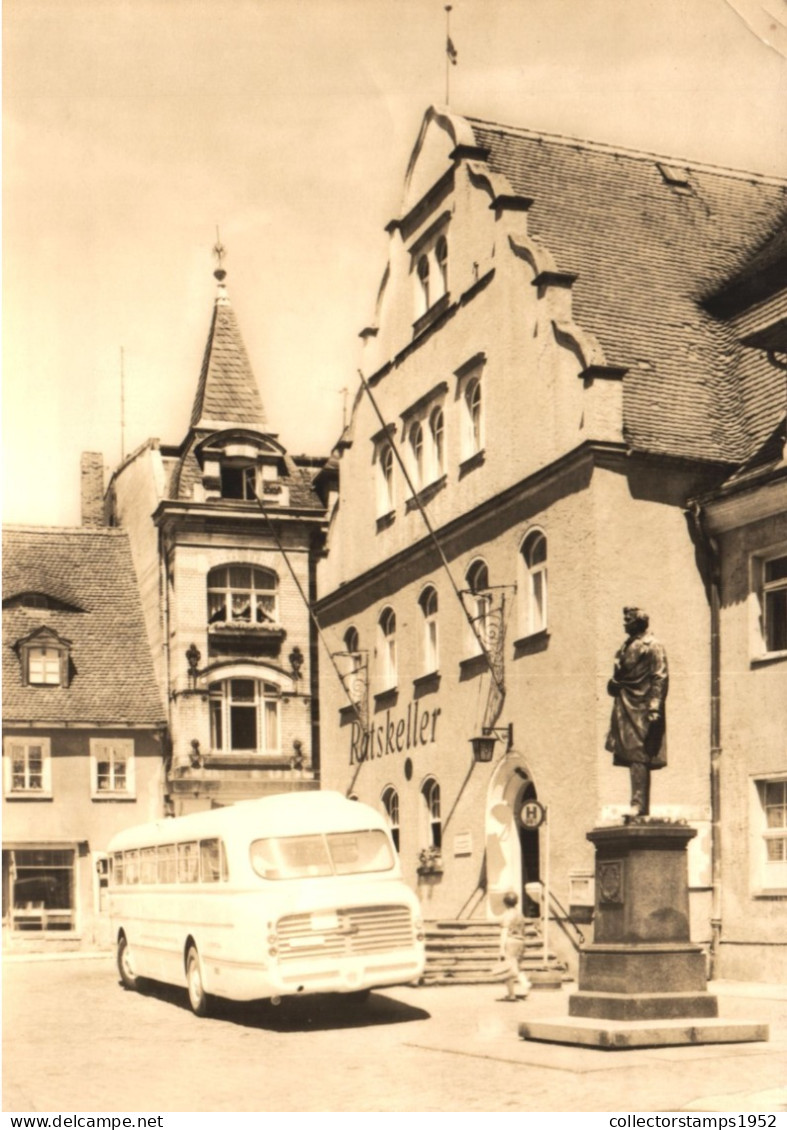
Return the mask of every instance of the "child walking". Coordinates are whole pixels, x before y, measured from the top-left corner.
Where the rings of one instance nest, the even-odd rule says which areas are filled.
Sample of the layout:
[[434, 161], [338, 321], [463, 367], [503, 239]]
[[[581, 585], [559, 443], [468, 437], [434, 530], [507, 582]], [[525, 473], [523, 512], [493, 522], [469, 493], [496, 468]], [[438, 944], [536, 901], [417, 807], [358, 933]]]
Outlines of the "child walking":
[[510, 891], [504, 895], [503, 901], [506, 908], [501, 919], [500, 960], [506, 962], [506, 1001], [517, 1001], [517, 986], [523, 998], [527, 996], [531, 986], [529, 981], [518, 965], [524, 943], [525, 927], [524, 919], [517, 908], [518, 898], [516, 892]]

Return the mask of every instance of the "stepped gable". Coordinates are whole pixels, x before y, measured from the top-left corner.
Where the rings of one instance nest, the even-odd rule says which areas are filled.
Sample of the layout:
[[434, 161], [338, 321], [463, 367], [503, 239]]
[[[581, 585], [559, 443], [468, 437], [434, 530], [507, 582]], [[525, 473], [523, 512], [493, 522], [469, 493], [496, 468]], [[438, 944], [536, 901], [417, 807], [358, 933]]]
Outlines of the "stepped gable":
[[[163, 725], [165, 718], [155, 679], [127, 535], [121, 530], [102, 528], [43, 528], [10, 526], [3, 529], [3, 717], [6, 724], [25, 722], [86, 723], [96, 726], [130, 725]], [[44, 626], [71, 643], [71, 670], [69, 686], [24, 686], [15, 643]], [[40, 593], [50, 598], [51, 608], [19, 607], [13, 599], [24, 593]]]
[[528, 232], [551, 251], [560, 270], [579, 274], [572, 293], [576, 322], [597, 336], [609, 363], [628, 367], [624, 382], [625, 437], [634, 449], [665, 455], [737, 463], [749, 457], [776, 420], [768, 410], [752, 415], [742, 403], [736, 367], [755, 363], [741, 356], [749, 352], [734, 339], [730, 326], [704, 303], [757, 259], [757, 266], [770, 265], [782, 241], [787, 211], [787, 182], [543, 134], [468, 118], [478, 147], [487, 151], [489, 168], [506, 176], [515, 192], [534, 200], [528, 214]]

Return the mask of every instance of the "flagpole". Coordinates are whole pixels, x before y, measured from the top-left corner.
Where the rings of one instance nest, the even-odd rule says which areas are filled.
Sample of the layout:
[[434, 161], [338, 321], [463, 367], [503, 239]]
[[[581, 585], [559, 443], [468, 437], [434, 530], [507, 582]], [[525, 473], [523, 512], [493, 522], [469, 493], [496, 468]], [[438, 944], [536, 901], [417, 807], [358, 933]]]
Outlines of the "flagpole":
[[450, 67], [451, 63], [448, 45], [450, 42], [450, 13], [452, 9], [452, 5], [445, 5], [446, 19], [446, 41], [445, 64], [445, 102], [447, 107], [450, 106]]

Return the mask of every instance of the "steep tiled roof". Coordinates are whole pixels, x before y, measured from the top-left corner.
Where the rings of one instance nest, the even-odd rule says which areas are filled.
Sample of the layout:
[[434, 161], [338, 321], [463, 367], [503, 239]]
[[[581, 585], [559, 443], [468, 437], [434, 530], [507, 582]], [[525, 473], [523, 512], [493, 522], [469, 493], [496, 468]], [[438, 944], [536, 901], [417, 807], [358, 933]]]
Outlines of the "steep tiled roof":
[[191, 417], [191, 427], [239, 423], [247, 427], [266, 430], [266, 419], [259, 392], [241, 336], [234, 311], [222, 286], [217, 297]]
[[[33, 722], [152, 725], [164, 723], [164, 713], [156, 685], [127, 534], [113, 529], [5, 527], [3, 531], [3, 721]], [[69, 686], [24, 686], [15, 643], [44, 625], [71, 642], [71, 680]], [[5, 606], [7, 601], [24, 592], [44, 593], [62, 606], [56, 609]]]
[[573, 310], [577, 323], [597, 336], [609, 363], [629, 367], [624, 382], [624, 420], [627, 440], [636, 448], [666, 454], [732, 462], [744, 460], [761, 441], [770, 421], [758, 420], [757, 436], [749, 433], [736, 381], [740, 350], [727, 323], [709, 313], [703, 303], [746, 269], [747, 263], [774, 241], [787, 220], [787, 183], [693, 164], [670, 172], [663, 159], [469, 119], [478, 146], [488, 151], [491, 170], [505, 174], [516, 192], [534, 200], [528, 214], [528, 231], [551, 251], [560, 270], [579, 273], [573, 288]]

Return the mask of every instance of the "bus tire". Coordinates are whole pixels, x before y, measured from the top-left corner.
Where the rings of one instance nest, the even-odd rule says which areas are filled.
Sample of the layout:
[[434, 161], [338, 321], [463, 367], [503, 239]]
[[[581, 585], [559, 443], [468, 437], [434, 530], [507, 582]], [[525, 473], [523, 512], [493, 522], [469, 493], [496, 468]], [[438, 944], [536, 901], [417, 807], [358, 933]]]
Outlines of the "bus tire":
[[117, 954], [117, 964], [118, 970], [123, 987], [127, 990], [138, 990], [140, 986], [140, 981], [134, 971], [131, 953], [125, 935], [122, 933], [118, 941]]
[[202, 976], [200, 959], [196, 946], [192, 944], [189, 947], [186, 958], [186, 972], [187, 988], [190, 1006], [195, 1015], [199, 1017], [205, 1017], [209, 1010], [209, 997], [205, 991]]
[[372, 991], [370, 987], [365, 989], [355, 990], [350, 992], [345, 995], [350, 1004], [362, 1004], [368, 1001], [369, 998]]

